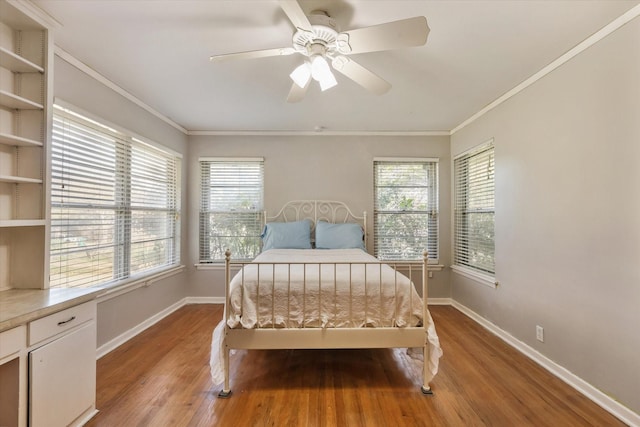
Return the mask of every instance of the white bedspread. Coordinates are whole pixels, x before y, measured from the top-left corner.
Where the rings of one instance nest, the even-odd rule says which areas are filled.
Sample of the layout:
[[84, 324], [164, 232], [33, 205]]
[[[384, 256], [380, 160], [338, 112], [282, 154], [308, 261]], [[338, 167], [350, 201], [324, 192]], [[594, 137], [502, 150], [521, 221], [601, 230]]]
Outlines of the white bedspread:
[[[241, 324], [243, 328], [268, 327], [342, 327], [417, 326], [422, 320], [422, 300], [406, 276], [396, 272], [386, 264], [378, 263], [377, 259], [359, 249], [315, 250], [271, 249], [259, 255], [253, 262], [280, 263], [308, 263], [289, 265], [248, 265], [234, 277], [231, 283], [231, 307], [228, 326], [234, 328]], [[319, 266], [318, 262], [339, 263]]]
[[[399, 327], [416, 326], [422, 324], [422, 300], [407, 277], [385, 264], [378, 263], [376, 258], [359, 249], [316, 250], [274, 249], [262, 253], [253, 261], [257, 264], [246, 265], [232, 280], [231, 285], [228, 327], [233, 328], [263, 328], [267, 327], [286, 328], [313, 327], [329, 328], [338, 327]], [[222, 321], [213, 333], [211, 366], [214, 383], [218, 384], [223, 381], [221, 365], [221, 339], [223, 327]], [[438, 360], [442, 353], [431, 315], [427, 312], [427, 339], [430, 345], [429, 369], [434, 376], [438, 370]], [[288, 263], [283, 265], [263, 264], [258, 263]], [[319, 266], [318, 262], [335, 264]]]

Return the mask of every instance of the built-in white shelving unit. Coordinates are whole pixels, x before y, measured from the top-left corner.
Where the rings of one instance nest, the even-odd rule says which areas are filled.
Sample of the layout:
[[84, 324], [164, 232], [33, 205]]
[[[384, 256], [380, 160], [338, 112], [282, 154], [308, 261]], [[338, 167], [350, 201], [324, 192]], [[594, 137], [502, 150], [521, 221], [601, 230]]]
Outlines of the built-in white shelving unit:
[[[26, 301], [22, 298], [27, 294], [39, 301], [48, 299], [50, 212], [48, 200], [50, 193], [49, 174], [51, 129], [53, 41], [50, 35], [55, 22], [27, 0], [0, 0], [0, 290], [5, 301], [12, 301], [20, 306]], [[95, 376], [96, 304], [92, 300], [0, 331], [0, 426], [82, 426], [95, 412]]]
[[46, 289], [48, 285], [49, 226], [48, 221], [48, 165], [52, 96], [52, 72], [53, 45], [50, 36], [50, 25], [29, 2], [10, 0], [0, 0], [0, 291], [10, 289]]

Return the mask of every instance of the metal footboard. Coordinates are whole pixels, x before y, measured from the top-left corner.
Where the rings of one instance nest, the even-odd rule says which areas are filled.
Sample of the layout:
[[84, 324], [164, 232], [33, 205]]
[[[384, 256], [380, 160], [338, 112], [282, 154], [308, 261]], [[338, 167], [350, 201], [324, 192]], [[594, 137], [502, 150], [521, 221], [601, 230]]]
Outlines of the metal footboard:
[[[422, 393], [431, 394], [428, 379], [429, 345], [426, 338], [427, 328], [428, 273], [427, 264], [428, 255], [425, 251], [421, 262], [397, 261], [377, 262], [232, 262], [231, 253], [227, 250], [225, 261], [225, 297], [223, 351], [224, 387], [218, 396], [225, 397], [230, 396], [229, 367], [229, 353], [231, 349], [292, 349], [315, 348], [377, 348], [422, 347], [424, 359]], [[256, 270], [257, 278], [251, 278], [257, 282], [256, 289], [257, 325], [247, 328], [240, 324], [232, 329], [229, 325], [232, 320], [231, 300], [233, 272], [238, 269], [236, 282], [240, 282], [241, 293], [245, 290], [245, 271], [248, 266]], [[409, 279], [407, 286], [414, 287], [419, 278], [422, 282], [421, 315], [422, 323], [415, 325], [410, 324], [411, 316], [414, 311], [414, 292], [409, 291], [409, 321], [406, 325], [399, 322], [398, 307], [398, 286], [404, 286], [398, 271]], [[354, 298], [361, 298], [354, 290], [353, 273], [355, 269], [364, 272], [364, 324], [359, 325], [359, 318], [354, 319]], [[393, 295], [394, 306], [390, 316], [384, 316], [385, 301], [383, 295], [390, 282], [384, 282], [383, 275], [388, 273], [388, 266], [394, 270]], [[302, 322], [297, 324], [292, 319], [291, 305], [294, 298], [302, 298]], [[349, 307], [348, 326], [336, 326], [342, 321], [338, 319], [338, 303], [345, 304], [345, 297]], [[270, 304], [271, 320], [265, 325], [260, 325], [260, 308]], [[292, 269], [301, 270], [304, 275], [301, 291], [299, 282], [292, 286]], [[286, 300], [279, 306], [286, 314], [286, 321], [277, 317], [276, 293]], [[334, 304], [333, 319], [323, 319], [323, 304]], [[318, 319], [307, 319], [307, 304], [317, 304]], [[348, 294], [344, 293], [345, 283], [338, 281], [339, 272], [348, 271]], [[367, 317], [377, 303], [377, 319]], [[307, 277], [307, 270], [318, 272]], [[379, 301], [371, 304], [370, 299], [377, 297]], [[244, 314], [244, 308], [241, 304], [240, 312]], [[373, 287], [369, 295], [367, 289]], [[245, 298], [239, 298], [242, 304]]]

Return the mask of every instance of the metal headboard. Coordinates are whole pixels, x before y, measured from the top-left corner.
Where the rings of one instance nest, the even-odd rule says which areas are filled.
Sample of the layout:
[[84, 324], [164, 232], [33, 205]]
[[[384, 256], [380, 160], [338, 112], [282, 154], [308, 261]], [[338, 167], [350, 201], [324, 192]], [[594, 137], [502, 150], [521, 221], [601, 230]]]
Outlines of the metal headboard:
[[355, 216], [347, 205], [341, 201], [321, 200], [295, 200], [286, 203], [275, 216], [267, 216], [265, 211], [265, 222], [289, 222], [298, 221], [306, 219], [310, 220], [312, 224], [312, 235], [314, 234], [316, 222], [321, 220], [331, 223], [357, 223], [362, 226], [364, 234], [364, 241], [365, 249], [367, 246], [367, 216], [365, 211], [362, 216]]

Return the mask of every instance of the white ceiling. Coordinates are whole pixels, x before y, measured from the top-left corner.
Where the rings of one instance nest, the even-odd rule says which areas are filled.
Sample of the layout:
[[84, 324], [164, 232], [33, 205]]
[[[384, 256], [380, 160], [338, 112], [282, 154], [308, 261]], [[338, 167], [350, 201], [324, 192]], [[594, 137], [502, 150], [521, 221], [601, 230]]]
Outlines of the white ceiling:
[[373, 95], [342, 75], [336, 75], [339, 85], [323, 93], [313, 84], [302, 102], [294, 104], [285, 102], [291, 83], [288, 75], [303, 59], [298, 55], [213, 63], [208, 61], [209, 55], [290, 46], [294, 29], [275, 0], [146, 1], [82, 0], [35, 0], [34, 2], [62, 24], [55, 34], [55, 44], [159, 112], [190, 131], [312, 131], [320, 127], [329, 131], [395, 131], [400, 132], [449, 131], [637, 4], [640, 0], [536, 0], [456, 1], [412, 0], [326, 0], [300, 1], [305, 11], [324, 9], [346, 30], [422, 15], [427, 18], [431, 30], [426, 46], [354, 55], [350, 57], [393, 84], [392, 90], [381, 96]]

